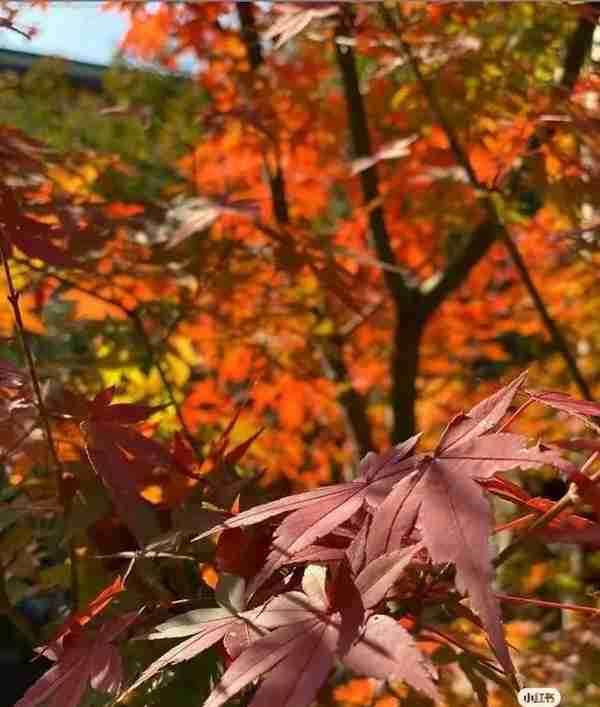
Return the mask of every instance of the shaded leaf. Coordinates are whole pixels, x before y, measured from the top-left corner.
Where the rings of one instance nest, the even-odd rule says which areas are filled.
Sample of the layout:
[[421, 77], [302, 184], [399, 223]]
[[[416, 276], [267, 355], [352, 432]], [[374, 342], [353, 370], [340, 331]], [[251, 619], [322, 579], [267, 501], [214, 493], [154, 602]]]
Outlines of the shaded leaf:
[[369, 619], [359, 641], [353, 646], [343, 659], [343, 664], [356, 674], [392, 681], [403, 680], [416, 689], [434, 699], [438, 699], [438, 692], [433, 680], [435, 676], [434, 668], [420, 651], [411, 635], [391, 617], [377, 614]]
[[33, 707], [50, 699], [50, 706], [55, 707], [77, 707], [90, 685], [100, 691], [110, 694], [116, 694], [119, 690], [123, 679], [121, 657], [116, 647], [110, 643], [120, 635], [136, 620], [138, 613], [132, 612], [104, 623], [97, 632], [78, 631], [70, 636], [64, 636], [53, 644], [52, 650], [45, 650], [44, 654], [57, 662], [33, 686], [29, 688], [21, 700], [16, 703], [15, 707]]
[[355, 582], [364, 604], [365, 608], [372, 608], [382, 601], [390, 588], [402, 574], [416, 553], [424, 547], [421, 543], [378, 557], [367, 565], [356, 578]]

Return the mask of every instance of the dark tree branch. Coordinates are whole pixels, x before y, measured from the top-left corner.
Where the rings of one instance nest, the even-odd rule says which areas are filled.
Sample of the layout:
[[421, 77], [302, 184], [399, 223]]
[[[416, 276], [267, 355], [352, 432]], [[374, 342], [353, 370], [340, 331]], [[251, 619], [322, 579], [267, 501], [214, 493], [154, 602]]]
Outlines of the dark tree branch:
[[[532, 278], [516, 244], [499, 216], [492, 194], [478, 179], [469, 160], [443, 110], [431, 83], [427, 80], [409, 46], [401, 38], [398, 28], [384, 8], [384, 17], [400, 39], [402, 48], [429, 104], [430, 110], [444, 131], [456, 160], [465, 170], [474, 189], [483, 192], [488, 217], [471, 236], [461, 255], [449, 266], [441, 280], [426, 296], [426, 309], [430, 315], [439, 305], [464, 279], [485, 254], [497, 237], [502, 241], [551, 339], [563, 358], [568, 369], [581, 394], [587, 398], [591, 398], [591, 391], [579, 368], [566, 339], [557, 323], [553, 318]], [[580, 20], [578, 26], [570, 40], [565, 61], [565, 70], [561, 87], [571, 91], [587, 54], [582, 49], [580, 42], [589, 50], [594, 29], [587, 20]]]
[[[251, 68], [254, 72], [259, 69], [264, 60], [259, 34], [256, 26], [253, 7], [251, 2], [239, 2], [236, 6], [241, 29], [241, 36], [245, 46]], [[272, 199], [273, 210], [276, 222], [281, 225], [289, 223], [289, 213], [287, 201], [284, 175], [278, 159], [274, 173], [267, 168], [268, 178]]]
[[356, 454], [360, 459], [369, 451], [375, 449], [371, 433], [371, 428], [366, 412], [366, 401], [364, 396], [355, 389], [349, 382], [349, 374], [342, 354], [343, 348], [343, 338], [337, 334], [332, 336], [322, 337], [323, 340], [317, 347], [322, 359], [323, 368], [327, 377], [339, 385], [338, 399], [343, 409], [347, 424], [350, 430]]
[[[374, 447], [366, 408], [366, 399], [353, 386], [343, 355], [343, 338], [335, 333], [333, 335], [320, 337], [316, 345], [322, 360], [322, 366], [328, 378], [338, 384], [338, 399], [343, 410], [347, 425], [353, 440], [356, 455], [359, 459]], [[241, 2], [236, 5], [240, 22], [242, 39], [245, 45], [252, 71], [258, 70], [264, 60], [251, 2]], [[284, 227], [290, 223], [289, 212], [284, 175], [278, 159], [274, 173], [268, 170], [268, 178], [275, 221], [279, 226]]]
[[257, 31], [253, 11], [252, 2], [238, 2], [236, 7], [240, 23], [242, 40], [246, 48], [248, 59], [252, 68], [256, 69], [262, 64], [263, 60], [262, 48], [260, 43], [260, 39]]
[[[412, 435], [415, 429], [415, 406], [417, 395], [416, 381], [418, 372], [420, 343], [425, 322], [424, 311], [424, 298], [418, 288], [409, 283], [401, 272], [392, 248], [381, 203], [377, 166], [375, 164], [362, 172], [360, 176], [364, 203], [369, 207], [369, 220], [372, 246], [379, 261], [387, 267], [383, 269], [384, 281], [389, 292], [395, 309], [395, 321], [392, 353], [390, 359], [391, 391], [391, 406], [395, 417], [391, 433], [391, 442], [396, 443]], [[354, 50], [336, 40], [351, 33], [353, 16], [352, 9], [346, 6], [336, 32], [335, 51], [344, 90], [353, 150], [355, 158], [372, 157], [372, 148], [366, 112], [360, 89]]]
[[526, 264], [521, 255], [515, 242], [504, 228], [501, 234], [502, 240], [521, 278], [548, 333], [556, 348], [560, 352], [573, 379], [582, 396], [587, 399], [592, 399], [592, 393], [588, 384], [582, 374], [566, 339], [559, 326], [550, 314], [548, 309], [540, 293], [532, 279]]
[[486, 219], [472, 232], [466, 244], [461, 251], [447, 266], [443, 273], [435, 280], [431, 279], [425, 282], [422, 289], [424, 297], [423, 302], [423, 314], [426, 320], [432, 315], [443, 302], [447, 298], [465, 281], [471, 271], [482, 259], [499, 236], [502, 229], [494, 220]]
[[568, 41], [563, 67], [564, 67], [563, 74], [561, 81], [561, 87], [567, 95], [571, 94], [585, 62], [591, 50], [593, 41], [593, 36], [595, 29], [595, 24], [582, 15], [575, 30]]
[[[372, 156], [372, 147], [364, 102], [361, 93], [354, 52], [352, 48], [336, 40], [340, 37], [352, 34], [351, 22], [353, 17], [351, 9], [346, 7], [336, 33], [334, 42], [337, 61], [342, 81], [346, 101], [354, 158], [367, 158]], [[397, 264], [386, 225], [382, 206], [380, 202], [380, 192], [377, 165], [375, 164], [359, 173], [364, 202], [369, 209], [369, 222], [373, 248], [380, 262], [395, 268]], [[395, 301], [399, 304], [401, 300], [407, 301], [413, 298], [412, 289], [395, 270], [385, 269], [383, 275], [388, 289]]]

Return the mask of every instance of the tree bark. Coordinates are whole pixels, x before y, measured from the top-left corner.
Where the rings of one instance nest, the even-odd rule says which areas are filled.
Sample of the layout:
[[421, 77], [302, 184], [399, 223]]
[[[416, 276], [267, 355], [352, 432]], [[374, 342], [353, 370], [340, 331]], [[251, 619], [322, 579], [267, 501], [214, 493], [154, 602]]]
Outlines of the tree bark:
[[406, 439], [414, 434], [417, 428], [416, 413], [416, 401], [418, 396], [417, 379], [419, 368], [419, 358], [424, 322], [420, 315], [422, 306], [413, 311], [407, 311], [399, 316], [395, 326], [393, 348], [390, 364], [392, 385], [391, 398], [394, 415], [394, 420], [390, 438], [391, 444], [396, 444]]

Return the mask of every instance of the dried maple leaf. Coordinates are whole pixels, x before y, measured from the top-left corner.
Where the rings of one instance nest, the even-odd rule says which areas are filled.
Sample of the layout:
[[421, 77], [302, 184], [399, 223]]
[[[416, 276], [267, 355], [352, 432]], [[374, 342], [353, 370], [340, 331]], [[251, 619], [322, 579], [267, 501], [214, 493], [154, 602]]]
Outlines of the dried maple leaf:
[[373, 155], [369, 157], [364, 157], [354, 160], [351, 165], [351, 173], [354, 176], [368, 169], [380, 161], [385, 160], [398, 159], [410, 155], [410, 146], [418, 139], [418, 135], [410, 135], [410, 136], [396, 140], [383, 146]]
[[295, 3], [287, 3], [277, 8], [280, 16], [268, 30], [264, 33], [264, 37], [268, 39], [278, 38], [274, 48], [279, 48], [305, 29], [314, 19], [325, 18], [329, 17], [338, 13], [340, 9], [333, 3], [305, 3], [301, 4]]
[[258, 210], [256, 204], [250, 201], [229, 202], [226, 197], [219, 199], [215, 197], [211, 199], [203, 197], [198, 197], [184, 202], [167, 214], [167, 219], [171, 221], [175, 220], [178, 224], [168, 239], [167, 248], [174, 248], [195, 233], [208, 229], [221, 215], [230, 213], [241, 215], [251, 218], [256, 218]]

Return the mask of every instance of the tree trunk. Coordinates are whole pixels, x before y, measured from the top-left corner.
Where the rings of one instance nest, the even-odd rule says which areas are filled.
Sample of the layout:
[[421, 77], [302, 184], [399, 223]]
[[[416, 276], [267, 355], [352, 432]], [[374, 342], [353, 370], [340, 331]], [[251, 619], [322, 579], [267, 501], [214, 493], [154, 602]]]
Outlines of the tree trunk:
[[415, 302], [415, 309], [411, 312], [406, 312], [397, 319], [394, 332], [394, 346], [390, 363], [392, 379], [391, 402], [394, 418], [390, 442], [395, 445], [416, 433], [416, 422], [415, 407], [417, 396], [417, 379], [419, 363], [419, 352], [424, 324], [418, 312], [418, 304]]

